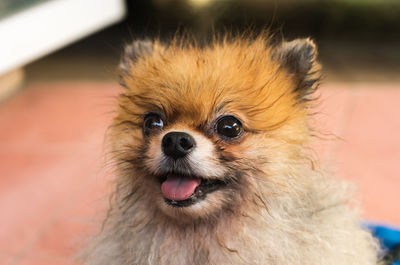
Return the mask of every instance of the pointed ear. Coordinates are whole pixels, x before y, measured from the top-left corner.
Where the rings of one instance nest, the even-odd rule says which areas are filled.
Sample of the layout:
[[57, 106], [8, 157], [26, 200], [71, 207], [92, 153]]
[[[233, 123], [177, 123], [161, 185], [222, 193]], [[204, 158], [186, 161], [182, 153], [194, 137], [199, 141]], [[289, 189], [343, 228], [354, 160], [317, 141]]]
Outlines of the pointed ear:
[[133, 43], [126, 46], [125, 47], [124, 52], [121, 58], [119, 66], [119, 70], [124, 74], [128, 74], [133, 64], [136, 63], [139, 58], [147, 55], [151, 55], [153, 52], [154, 46], [154, 42], [153, 42], [149, 40], [138, 40], [133, 42]]
[[317, 58], [317, 51], [315, 43], [312, 40], [308, 39], [298, 39], [288, 42], [284, 42], [276, 48], [274, 56], [280, 63], [282, 67], [286, 69], [289, 73], [293, 75], [297, 85], [294, 91], [299, 92], [301, 98], [305, 100], [307, 95], [309, 95], [317, 88], [320, 77], [320, 66], [316, 60]]

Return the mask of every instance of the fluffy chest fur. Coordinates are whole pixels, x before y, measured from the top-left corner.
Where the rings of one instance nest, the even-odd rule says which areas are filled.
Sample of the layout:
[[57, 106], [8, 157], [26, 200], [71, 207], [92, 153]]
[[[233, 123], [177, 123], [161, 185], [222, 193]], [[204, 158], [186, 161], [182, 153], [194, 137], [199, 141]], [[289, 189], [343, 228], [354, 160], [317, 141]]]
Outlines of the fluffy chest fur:
[[[313, 185], [295, 194], [283, 194], [277, 197], [268, 199], [254, 198], [255, 202], [249, 203], [259, 206], [229, 213], [207, 223], [198, 222], [182, 225], [164, 217], [154, 207], [133, 203], [139, 194], [131, 198], [133, 204], [128, 209], [113, 212], [108, 228], [97, 237], [95, 245], [90, 254], [88, 265], [107, 264], [220, 264], [260, 264], [267, 265], [278, 264], [327, 264], [347, 264], [355, 265], [376, 264], [376, 245], [370, 234], [362, 229], [356, 214], [347, 207], [347, 188], [317, 175], [313, 172], [303, 172], [310, 174], [306, 177], [318, 180], [319, 185]], [[263, 187], [264, 191], [270, 189]]]

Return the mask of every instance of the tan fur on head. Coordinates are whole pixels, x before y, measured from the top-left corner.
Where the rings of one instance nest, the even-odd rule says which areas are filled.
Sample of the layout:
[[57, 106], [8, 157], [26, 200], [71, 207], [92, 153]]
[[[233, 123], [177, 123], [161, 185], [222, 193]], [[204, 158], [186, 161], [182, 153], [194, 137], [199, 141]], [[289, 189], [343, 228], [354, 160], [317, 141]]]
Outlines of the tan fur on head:
[[[241, 264], [368, 265], [376, 264], [376, 244], [369, 233], [361, 228], [357, 214], [347, 206], [348, 196], [347, 187], [328, 178], [314, 168], [305, 150], [310, 139], [310, 129], [307, 120], [311, 94], [318, 86], [319, 65], [316, 61], [316, 46], [310, 39], [303, 39], [272, 45], [266, 37], [261, 36], [254, 38], [226, 38], [202, 47], [182, 41], [174, 41], [165, 46], [158, 41], [138, 41], [127, 47], [120, 66], [121, 82], [125, 88], [119, 99], [118, 113], [111, 128], [110, 138], [117, 166], [117, 188], [105, 226], [87, 253], [86, 265], [115, 264], [224, 264], [228, 265]], [[209, 193], [200, 201], [187, 207], [175, 207], [167, 204], [160, 187], [159, 177], [170, 172], [225, 182], [224, 186]], [[161, 148], [163, 136], [171, 132], [183, 132], [192, 136], [196, 144], [195, 149], [183, 159], [173, 161], [166, 157]], [[227, 139], [218, 134], [216, 127], [220, 119], [228, 115], [235, 117], [244, 129], [237, 138]], [[156, 112], [163, 120], [163, 128], [153, 134], [145, 134], [143, 129], [145, 116]]]

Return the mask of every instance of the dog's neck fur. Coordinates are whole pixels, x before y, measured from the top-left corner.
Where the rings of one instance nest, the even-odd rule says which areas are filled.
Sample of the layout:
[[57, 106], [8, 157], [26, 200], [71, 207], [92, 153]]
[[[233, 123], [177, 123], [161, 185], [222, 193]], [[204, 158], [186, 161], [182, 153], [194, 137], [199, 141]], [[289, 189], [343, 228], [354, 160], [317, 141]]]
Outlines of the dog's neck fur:
[[[112, 264], [133, 264], [137, 265], [152, 264], [232, 264], [308, 264], [340, 264], [357, 265], [374, 264], [375, 258], [370, 250], [373, 246], [369, 234], [360, 228], [357, 218], [346, 206], [346, 196], [342, 185], [338, 185], [314, 173], [307, 177], [311, 178], [308, 187], [299, 188], [296, 194], [283, 194], [271, 197], [262, 202], [251, 202], [258, 207], [242, 209], [213, 220], [208, 223], [194, 222], [184, 224], [165, 216], [154, 208], [149, 212], [149, 205], [135, 202], [123, 212], [116, 210], [110, 215], [108, 224], [90, 253], [89, 265]], [[141, 201], [134, 195], [130, 202]], [[365, 257], [359, 257], [360, 252], [365, 253]], [[343, 255], [343, 262], [338, 262]]]

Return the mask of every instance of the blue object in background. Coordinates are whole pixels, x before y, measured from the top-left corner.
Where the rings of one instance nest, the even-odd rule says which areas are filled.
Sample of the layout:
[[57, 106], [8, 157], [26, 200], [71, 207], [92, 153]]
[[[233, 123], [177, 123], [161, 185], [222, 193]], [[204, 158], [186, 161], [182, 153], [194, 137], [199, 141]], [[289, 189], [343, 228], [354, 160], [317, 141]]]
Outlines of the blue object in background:
[[[388, 226], [372, 224], [370, 223], [371, 224], [366, 224], [366, 226], [372, 233], [376, 238], [378, 238], [381, 244], [382, 248], [387, 250], [389, 251], [400, 245], [400, 228], [390, 227]], [[400, 265], [400, 260], [395, 260], [393, 264], [394, 265]]]

